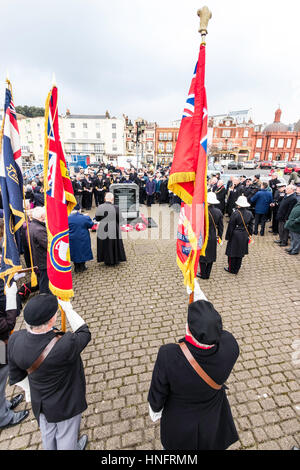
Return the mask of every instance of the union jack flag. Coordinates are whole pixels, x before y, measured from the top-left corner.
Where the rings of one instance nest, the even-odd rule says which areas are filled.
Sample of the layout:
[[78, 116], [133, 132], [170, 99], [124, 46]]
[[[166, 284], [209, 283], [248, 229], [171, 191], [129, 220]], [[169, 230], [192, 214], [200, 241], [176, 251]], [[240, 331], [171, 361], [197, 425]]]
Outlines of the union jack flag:
[[57, 87], [53, 87], [47, 98], [45, 109], [45, 146], [44, 165], [45, 197], [46, 215], [48, 239], [47, 268], [49, 280], [49, 287], [52, 293], [63, 300], [69, 300], [73, 296], [71, 267], [69, 247], [69, 235], [68, 216], [76, 204], [76, 200], [73, 193], [73, 189], [67, 168], [59, 133], [59, 126], [57, 96]]
[[12, 97], [11, 86], [8, 81], [5, 93], [5, 99], [3, 125], [3, 135], [0, 140], [0, 180], [5, 228], [4, 231], [0, 277], [6, 278], [6, 282], [9, 283], [14, 274], [22, 268], [20, 261], [20, 229], [25, 219], [23, 209], [23, 183], [21, 153], [20, 139], [16, 113]]

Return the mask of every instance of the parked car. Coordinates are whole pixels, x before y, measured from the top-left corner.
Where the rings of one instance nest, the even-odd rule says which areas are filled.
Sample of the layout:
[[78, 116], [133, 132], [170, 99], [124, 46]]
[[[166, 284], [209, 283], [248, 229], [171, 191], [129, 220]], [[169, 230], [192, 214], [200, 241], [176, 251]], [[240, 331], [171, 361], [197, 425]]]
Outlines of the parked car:
[[272, 169], [273, 165], [273, 162], [271, 161], [261, 161], [260, 164], [260, 168], [263, 169]]
[[288, 162], [286, 161], [280, 160], [282, 161], [276, 161], [275, 166], [275, 168], [282, 169], [284, 169], [286, 166]]
[[245, 169], [256, 169], [258, 165], [258, 163], [254, 160], [248, 160], [250, 161], [245, 161], [243, 167]]
[[289, 162], [284, 169], [284, 174], [289, 174], [293, 171], [299, 172], [300, 170], [300, 162]]
[[223, 173], [223, 169], [221, 165], [218, 163], [210, 163], [212, 164], [208, 164], [208, 170], [212, 172], [213, 173], [218, 173], [222, 174]]
[[228, 165], [228, 169], [231, 169], [238, 170], [243, 168], [243, 162], [230, 161]]

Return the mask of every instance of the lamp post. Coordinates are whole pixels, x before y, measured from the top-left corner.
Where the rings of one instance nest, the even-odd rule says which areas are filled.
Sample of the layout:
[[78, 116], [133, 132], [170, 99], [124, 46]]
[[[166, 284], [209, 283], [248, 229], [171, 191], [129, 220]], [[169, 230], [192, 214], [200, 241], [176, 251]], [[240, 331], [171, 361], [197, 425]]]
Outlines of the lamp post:
[[[134, 141], [136, 143], [136, 147], [137, 167], [137, 171], [139, 168], [139, 157], [138, 146], [140, 142], [140, 136], [144, 134], [146, 126], [143, 120], [141, 121], [137, 121], [136, 124], [136, 131]], [[131, 121], [132, 120], [130, 120], [127, 127], [130, 135], [133, 139], [133, 131], [134, 127]]]

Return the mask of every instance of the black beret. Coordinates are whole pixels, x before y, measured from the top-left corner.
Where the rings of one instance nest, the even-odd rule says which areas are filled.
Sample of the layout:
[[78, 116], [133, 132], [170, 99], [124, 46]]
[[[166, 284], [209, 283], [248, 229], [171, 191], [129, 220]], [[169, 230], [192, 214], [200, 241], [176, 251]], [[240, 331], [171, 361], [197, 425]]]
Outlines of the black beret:
[[29, 300], [24, 309], [24, 319], [28, 325], [35, 326], [39, 326], [46, 323], [54, 316], [58, 309], [58, 303], [57, 299], [54, 295], [50, 294], [41, 294], [36, 296]]
[[222, 321], [221, 317], [210, 302], [204, 300], [200, 300], [190, 304], [188, 308], [188, 326], [191, 333], [194, 338], [199, 342], [206, 345], [219, 344], [221, 335], [223, 329], [222, 325]]

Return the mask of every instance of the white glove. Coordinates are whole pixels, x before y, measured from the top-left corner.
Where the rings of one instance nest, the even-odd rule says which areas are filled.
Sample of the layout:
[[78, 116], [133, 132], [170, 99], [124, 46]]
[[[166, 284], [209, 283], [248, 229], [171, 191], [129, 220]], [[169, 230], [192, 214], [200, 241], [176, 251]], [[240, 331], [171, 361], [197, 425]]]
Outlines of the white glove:
[[151, 407], [149, 403], [149, 414], [152, 421], [155, 422], [161, 418], [163, 409], [158, 412], [154, 412]]
[[64, 301], [58, 298], [58, 302], [62, 309], [65, 313], [68, 321], [73, 331], [75, 331], [85, 324], [85, 322], [80, 315], [78, 315], [76, 311], [74, 311], [70, 302]]
[[31, 402], [31, 398], [29, 382], [28, 376], [26, 376], [23, 380], [15, 384], [17, 385], [24, 390], [25, 394], [25, 398], [26, 402]]
[[5, 287], [6, 303], [6, 311], [11, 310], [16, 310], [17, 308], [17, 301], [16, 297], [17, 291], [18, 290], [16, 282], [12, 282], [10, 287], [9, 288], [7, 284]]
[[16, 273], [14, 276], [14, 280], [16, 281], [24, 277], [25, 277], [25, 273]]
[[[194, 302], [199, 300], [203, 300], [207, 301], [207, 299], [200, 287], [196, 279], [194, 279]], [[187, 287], [187, 292], [189, 296], [192, 292], [188, 285]]]

